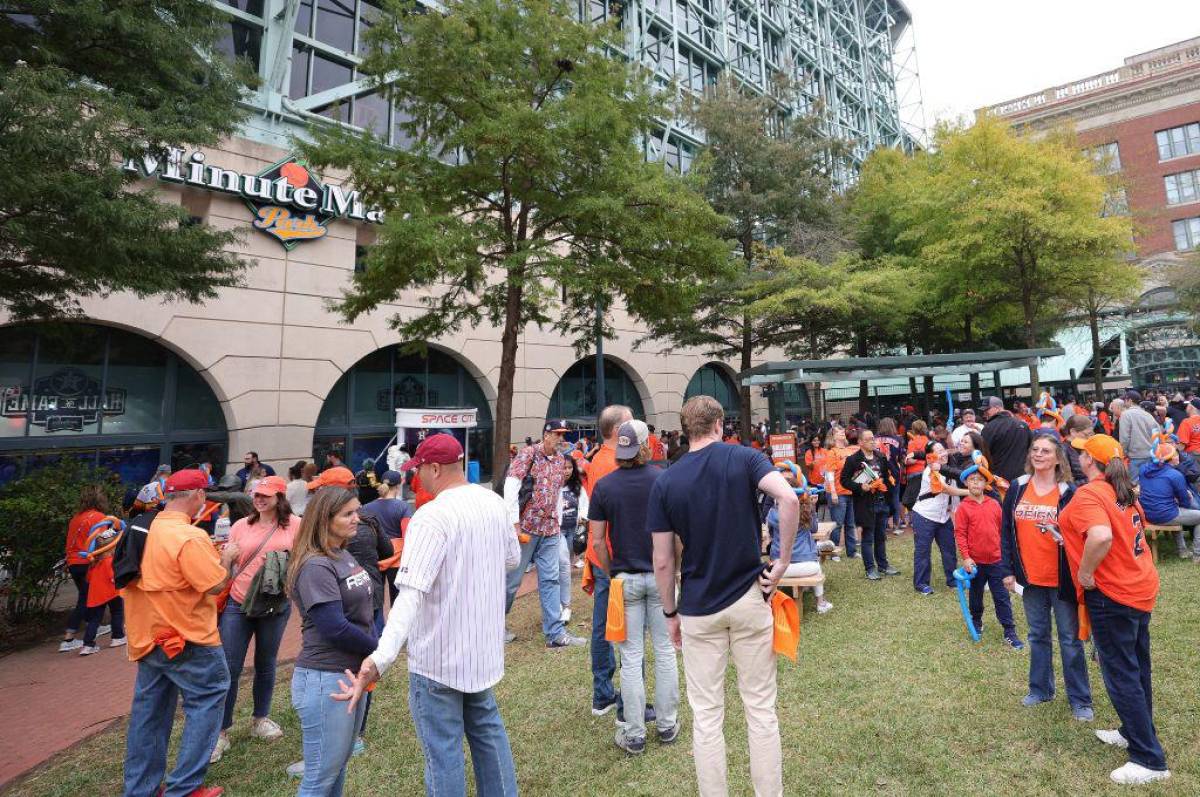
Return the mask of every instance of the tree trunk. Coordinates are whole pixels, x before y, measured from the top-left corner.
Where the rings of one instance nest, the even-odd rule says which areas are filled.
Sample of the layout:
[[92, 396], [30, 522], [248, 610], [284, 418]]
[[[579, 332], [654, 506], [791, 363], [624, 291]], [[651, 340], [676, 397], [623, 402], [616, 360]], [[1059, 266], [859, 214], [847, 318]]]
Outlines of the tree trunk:
[[[859, 379], [859, 413], [862, 414], [871, 410], [871, 405], [869, 393], [869, 381], [865, 379]], [[860, 334], [856, 340], [857, 354], [859, 357], [864, 358], [868, 355], [868, 349], [865, 337]]]
[[[743, 443], [749, 443], [752, 419], [751, 412], [751, 389], [749, 385], [739, 385], [739, 398], [740, 438]], [[742, 372], [748, 371], [752, 366], [752, 336], [751, 319], [748, 314], [743, 316], [743, 325], [741, 347], [741, 366]], [[785, 389], [784, 385], [780, 385], [781, 390]]]
[[509, 464], [509, 447], [511, 440], [512, 407], [521, 313], [522, 289], [520, 276], [510, 274], [505, 305], [505, 318], [501, 341], [501, 359], [497, 390], [495, 423], [493, 441], [493, 458], [492, 467], [493, 479], [500, 479]]
[[1093, 375], [1094, 401], [1103, 401], [1103, 370], [1101, 356], [1101, 344], [1099, 327], [1098, 312], [1093, 304], [1088, 311], [1092, 345], [1093, 359]]
[[[916, 378], [911, 376], [908, 379], [910, 396], [912, 401], [916, 402], [918, 394], [917, 395]], [[906, 354], [909, 358], [913, 356], [913, 347], [910, 341], [906, 345]]]

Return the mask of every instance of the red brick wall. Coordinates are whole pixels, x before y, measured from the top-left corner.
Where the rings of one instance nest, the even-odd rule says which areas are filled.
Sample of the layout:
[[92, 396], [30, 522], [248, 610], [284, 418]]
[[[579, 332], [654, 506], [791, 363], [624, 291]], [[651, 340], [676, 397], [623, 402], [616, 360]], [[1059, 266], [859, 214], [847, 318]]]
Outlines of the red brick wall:
[[1117, 141], [1120, 155], [1121, 173], [1125, 183], [1128, 201], [1137, 233], [1138, 254], [1142, 257], [1175, 250], [1172, 220], [1200, 216], [1200, 201], [1168, 207], [1163, 177], [1167, 175], [1200, 168], [1200, 153], [1159, 163], [1155, 131], [1200, 121], [1200, 103], [1193, 103], [1168, 110], [1081, 132], [1079, 137], [1083, 147], [1090, 147]]

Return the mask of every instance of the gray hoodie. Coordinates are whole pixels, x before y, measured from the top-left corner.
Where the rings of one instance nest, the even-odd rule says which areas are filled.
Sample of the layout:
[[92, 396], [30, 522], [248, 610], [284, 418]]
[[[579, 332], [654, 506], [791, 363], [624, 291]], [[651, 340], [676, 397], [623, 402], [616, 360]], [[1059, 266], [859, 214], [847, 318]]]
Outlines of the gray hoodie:
[[1119, 441], [1126, 455], [1132, 459], [1140, 459], [1151, 458], [1151, 437], [1160, 430], [1160, 426], [1153, 416], [1139, 407], [1135, 406], [1124, 410], [1119, 417]]

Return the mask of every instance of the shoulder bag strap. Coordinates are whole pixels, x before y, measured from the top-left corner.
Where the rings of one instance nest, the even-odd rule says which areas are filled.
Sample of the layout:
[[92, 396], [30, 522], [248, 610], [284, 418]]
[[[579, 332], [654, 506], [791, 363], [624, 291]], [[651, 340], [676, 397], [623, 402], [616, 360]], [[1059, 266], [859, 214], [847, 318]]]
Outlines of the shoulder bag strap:
[[248, 564], [254, 560], [273, 536], [280, 526], [277, 522], [276, 524], [268, 534], [249, 557], [239, 561], [233, 569], [231, 575], [231, 580]]

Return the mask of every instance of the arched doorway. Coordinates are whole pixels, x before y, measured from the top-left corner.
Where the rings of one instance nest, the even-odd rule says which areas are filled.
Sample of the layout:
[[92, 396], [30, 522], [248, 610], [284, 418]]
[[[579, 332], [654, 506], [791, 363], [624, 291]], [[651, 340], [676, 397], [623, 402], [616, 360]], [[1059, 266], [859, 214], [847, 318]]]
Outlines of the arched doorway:
[[490, 479], [493, 422], [488, 400], [475, 378], [455, 357], [441, 350], [429, 347], [425, 356], [401, 353], [401, 345], [393, 345], [373, 352], [360, 360], [338, 379], [322, 406], [314, 433], [314, 461], [323, 466], [327, 452], [338, 451], [351, 469], [357, 471], [365, 458], [378, 459], [376, 470], [381, 473], [386, 469], [386, 461], [380, 455], [395, 432], [395, 408], [449, 408], [476, 407], [479, 412], [479, 426], [471, 430], [469, 444], [472, 458], [480, 461], [483, 480]]
[[708, 363], [698, 369], [689, 381], [684, 394], [684, 401], [696, 395], [708, 395], [719, 401], [727, 416], [732, 417], [739, 413], [739, 401], [737, 387], [724, 366], [716, 363]]
[[0, 385], [3, 421], [0, 425], [0, 484], [67, 455], [113, 470], [125, 484], [143, 484], [151, 480], [158, 465], [166, 462], [174, 469], [209, 462], [216, 476], [223, 474], [227, 458], [227, 432], [224, 414], [215, 394], [198, 372], [162, 345], [132, 332], [86, 323], [46, 323], [6, 326], [0, 334]]
[[546, 414], [547, 418], [565, 418], [577, 426], [581, 434], [594, 435], [597, 412], [605, 406], [613, 404], [622, 404], [630, 407], [635, 417], [645, 419], [646, 415], [640, 393], [634, 380], [626, 370], [614, 359], [606, 356], [604, 362], [605, 395], [601, 404], [597, 407], [596, 361], [594, 357], [589, 357], [577, 362], [568, 369], [559, 380], [551, 396]]

